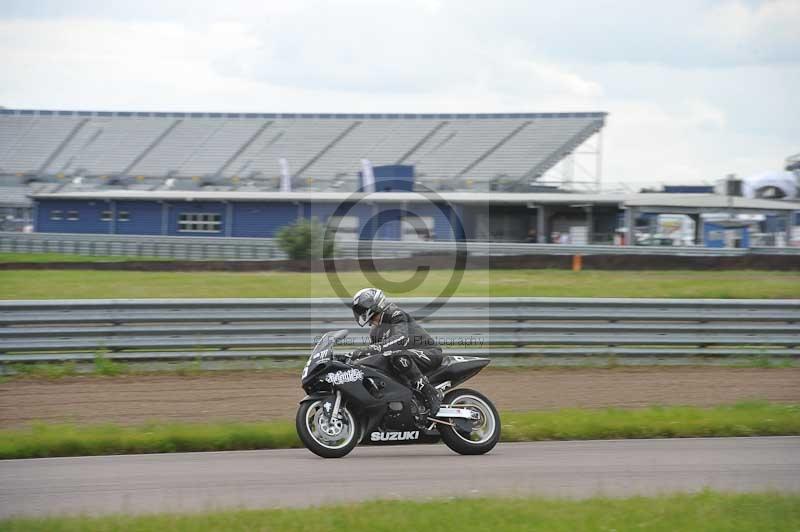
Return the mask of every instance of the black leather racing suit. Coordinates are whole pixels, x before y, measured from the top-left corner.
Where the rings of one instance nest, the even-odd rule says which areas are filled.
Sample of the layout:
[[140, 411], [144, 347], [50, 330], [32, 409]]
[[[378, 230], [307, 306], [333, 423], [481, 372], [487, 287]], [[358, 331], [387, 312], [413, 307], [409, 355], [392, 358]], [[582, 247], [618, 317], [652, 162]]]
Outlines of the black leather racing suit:
[[406, 380], [409, 386], [420, 381], [423, 375], [439, 367], [443, 359], [442, 351], [433, 338], [407, 313], [391, 303], [381, 315], [380, 322], [371, 326], [370, 333], [370, 339], [372, 343], [367, 349], [367, 354], [374, 354], [379, 353], [389, 357], [391, 365], [396, 375]]

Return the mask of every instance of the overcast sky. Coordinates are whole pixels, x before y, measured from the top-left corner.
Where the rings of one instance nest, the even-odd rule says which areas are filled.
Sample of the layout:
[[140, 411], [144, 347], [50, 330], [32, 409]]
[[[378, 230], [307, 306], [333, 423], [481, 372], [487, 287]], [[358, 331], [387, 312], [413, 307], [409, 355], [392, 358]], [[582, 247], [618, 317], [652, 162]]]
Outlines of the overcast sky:
[[610, 112], [604, 135], [604, 180], [638, 186], [666, 183], [710, 183], [729, 173], [744, 175], [781, 168], [785, 158], [800, 151], [800, 0], [752, 1], [511, 1], [300, 1], [168, 0], [135, 2], [0, 0], [0, 105], [10, 108], [90, 110], [301, 112], [521, 112], [603, 111]]

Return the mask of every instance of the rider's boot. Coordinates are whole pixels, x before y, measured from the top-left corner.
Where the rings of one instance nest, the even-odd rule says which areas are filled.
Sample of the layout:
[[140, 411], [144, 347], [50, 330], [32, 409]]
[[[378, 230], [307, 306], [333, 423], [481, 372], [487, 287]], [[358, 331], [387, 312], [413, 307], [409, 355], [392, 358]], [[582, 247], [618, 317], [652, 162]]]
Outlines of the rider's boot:
[[426, 376], [421, 376], [414, 384], [416, 388], [421, 394], [425, 400], [430, 416], [435, 416], [439, 410], [441, 402], [441, 399], [438, 390], [431, 384]]

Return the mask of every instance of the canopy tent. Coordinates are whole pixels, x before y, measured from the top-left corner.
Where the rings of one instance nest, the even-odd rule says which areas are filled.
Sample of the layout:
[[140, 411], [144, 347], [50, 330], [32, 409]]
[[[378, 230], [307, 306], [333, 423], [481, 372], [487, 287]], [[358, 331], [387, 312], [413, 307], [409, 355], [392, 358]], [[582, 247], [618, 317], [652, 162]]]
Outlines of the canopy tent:
[[742, 192], [745, 198], [755, 198], [764, 197], [763, 194], [767, 189], [774, 188], [782, 194], [778, 196], [789, 199], [797, 198], [798, 192], [798, 188], [797, 179], [793, 173], [784, 171], [775, 171], [771, 172], [766, 172], [747, 177], [742, 180]]

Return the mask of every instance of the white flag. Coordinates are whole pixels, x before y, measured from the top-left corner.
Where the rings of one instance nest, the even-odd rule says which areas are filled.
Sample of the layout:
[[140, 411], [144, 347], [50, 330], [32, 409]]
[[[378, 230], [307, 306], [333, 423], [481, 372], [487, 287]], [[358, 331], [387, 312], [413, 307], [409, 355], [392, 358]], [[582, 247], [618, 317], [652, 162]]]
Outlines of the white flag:
[[363, 191], [368, 193], [371, 192], [375, 192], [375, 181], [371, 162], [367, 159], [361, 159], [362, 173], [362, 179]]
[[291, 176], [288, 162], [286, 158], [279, 158], [279, 163], [281, 171], [280, 192], [291, 192], [292, 187], [291, 182]]

